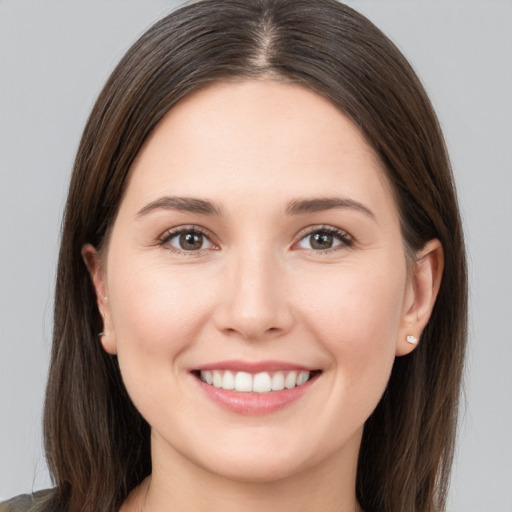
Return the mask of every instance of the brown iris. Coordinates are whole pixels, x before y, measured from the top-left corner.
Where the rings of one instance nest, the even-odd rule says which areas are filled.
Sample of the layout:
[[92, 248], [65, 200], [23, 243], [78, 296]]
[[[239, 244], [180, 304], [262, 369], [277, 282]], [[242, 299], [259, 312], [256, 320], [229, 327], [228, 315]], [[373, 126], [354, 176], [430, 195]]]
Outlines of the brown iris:
[[329, 249], [333, 247], [333, 241], [334, 237], [332, 234], [322, 231], [314, 233], [310, 237], [310, 244], [313, 249], [322, 250]]
[[189, 232], [188, 233], [184, 233], [179, 236], [179, 244], [180, 248], [186, 251], [198, 250], [202, 248], [204, 236], [201, 233]]

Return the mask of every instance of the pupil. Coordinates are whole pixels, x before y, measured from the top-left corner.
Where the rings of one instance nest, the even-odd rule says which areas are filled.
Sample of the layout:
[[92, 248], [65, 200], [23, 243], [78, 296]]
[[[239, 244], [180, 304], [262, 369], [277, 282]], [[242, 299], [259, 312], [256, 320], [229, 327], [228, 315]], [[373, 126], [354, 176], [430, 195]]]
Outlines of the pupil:
[[180, 235], [179, 239], [180, 247], [185, 250], [197, 250], [201, 248], [203, 240], [203, 235], [196, 233], [187, 233]]
[[327, 249], [332, 247], [333, 239], [333, 235], [323, 232], [319, 232], [312, 235], [311, 242], [311, 247], [314, 249]]

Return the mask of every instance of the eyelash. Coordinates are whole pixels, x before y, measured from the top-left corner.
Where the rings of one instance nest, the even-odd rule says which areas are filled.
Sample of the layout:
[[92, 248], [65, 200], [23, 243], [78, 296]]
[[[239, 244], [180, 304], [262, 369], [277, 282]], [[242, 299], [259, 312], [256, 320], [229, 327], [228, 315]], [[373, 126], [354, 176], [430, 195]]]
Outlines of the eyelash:
[[164, 246], [167, 251], [178, 254], [184, 254], [188, 256], [194, 256], [199, 254], [204, 249], [194, 250], [181, 250], [172, 246], [169, 242], [174, 238], [184, 234], [191, 234], [200, 235], [214, 246], [217, 245], [212, 241], [212, 237], [207, 231], [200, 227], [195, 225], [193, 226], [183, 226], [178, 228], [167, 230], [164, 234], [159, 237], [159, 245]]
[[[306, 249], [317, 255], [333, 252], [344, 247], [349, 248], [354, 245], [354, 238], [345, 231], [335, 227], [322, 225], [317, 227], [309, 227], [300, 234], [300, 239], [291, 246], [295, 247], [309, 237], [319, 233], [330, 235], [338, 239], [341, 243], [338, 245], [324, 250]], [[215, 247], [218, 247], [212, 240], [210, 233], [198, 226], [183, 226], [178, 228], [167, 230], [164, 234], [159, 237], [159, 245], [163, 246], [172, 253], [181, 254], [185, 254], [189, 256], [197, 255], [205, 249], [191, 250], [181, 250], [172, 246], [169, 242], [174, 238], [184, 234], [191, 234], [200, 235], [206, 239], [211, 244]]]
[[316, 255], [320, 255], [336, 251], [342, 248], [349, 248], [354, 245], [354, 241], [353, 237], [343, 230], [332, 226], [322, 225], [307, 228], [306, 232], [300, 235], [299, 241], [294, 244], [294, 247], [309, 237], [319, 233], [330, 235], [338, 239], [341, 243], [337, 246], [332, 247], [324, 250], [318, 249], [319, 250], [309, 249]]

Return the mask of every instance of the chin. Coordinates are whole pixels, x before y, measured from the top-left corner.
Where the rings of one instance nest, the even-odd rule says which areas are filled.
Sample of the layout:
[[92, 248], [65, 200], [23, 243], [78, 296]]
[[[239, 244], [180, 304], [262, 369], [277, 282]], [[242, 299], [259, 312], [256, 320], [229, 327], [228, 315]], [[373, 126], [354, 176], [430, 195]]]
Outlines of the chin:
[[[193, 464], [218, 477], [245, 484], [270, 484], [305, 475], [311, 470], [324, 466], [328, 472], [341, 460], [351, 459], [350, 465], [356, 465], [362, 430], [362, 428], [351, 435], [336, 439], [331, 435], [316, 436], [311, 434], [306, 440], [303, 433], [298, 437], [289, 431], [287, 436], [275, 435], [263, 429], [258, 433], [253, 431], [250, 437], [240, 436], [236, 439], [217, 440], [214, 444], [199, 446], [200, 442], [192, 448], [193, 453], [183, 453]], [[212, 446], [219, 446], [220, 450], [212, 449]]]
[[231, 458], [227, 460], [219, 461], [215, 465], [211, 464], [205, 465], [204, 469], [222, 478], [245, 484], [270, 484], [285, 480], [309, 469], [314, 465], [311, 461], [291, 459], [284, 454], [277, 457], [271, 457], [262, 452], [256, 457], [245, 457], [241, 456], [234, 460]]

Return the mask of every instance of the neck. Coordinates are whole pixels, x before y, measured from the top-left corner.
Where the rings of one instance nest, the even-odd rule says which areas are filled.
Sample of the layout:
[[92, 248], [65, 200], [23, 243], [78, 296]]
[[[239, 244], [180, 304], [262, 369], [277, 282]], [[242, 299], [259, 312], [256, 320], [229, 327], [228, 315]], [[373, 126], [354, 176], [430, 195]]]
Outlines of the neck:
[[164, 512], [168, 511], [207, 512], [218, 510], [225, 512], [251, 512], [292, 510], [296, 511], [317, 510], [323, 512], [360, 512], [355, 493], [357, 462], [360, 440], [360, 435], [343, 448], [343, 453], [338, 453], [316, 465], [285, 477], [266, 481], [242, 481], [213, 473], [197, 465], [175, 452], [164, 457], [161, 450], [153, 450], [153, 473], [130, 496], [122, 507], [120, 512]]

